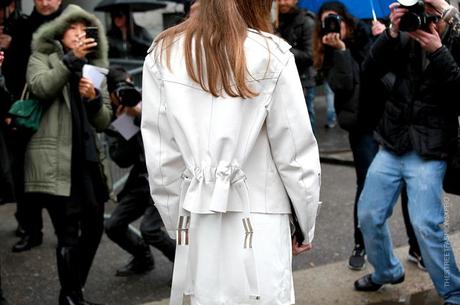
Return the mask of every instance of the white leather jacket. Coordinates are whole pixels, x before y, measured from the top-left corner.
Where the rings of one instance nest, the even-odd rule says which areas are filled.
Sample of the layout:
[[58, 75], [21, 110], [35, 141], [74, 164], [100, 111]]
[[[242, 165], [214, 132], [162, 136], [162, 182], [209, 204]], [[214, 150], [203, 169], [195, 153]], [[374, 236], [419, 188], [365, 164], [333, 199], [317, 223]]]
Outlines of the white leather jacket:
[[252, 78], [251, 87], [259, 93], [254, 99], [230, 98], [224, 94], [220, 97], [213, 97], [188, 77], [183, 52], [183, 39], [179, 36], [173, 44], [171, 56], [171, 69], [167, 68], [165, 63], [160, 61], [154, 44], [145, 60], [143, 75], [143, 113], [141, 125], [152, 197], [162, 217], [170, 236], [174, 238], [180, 206], [192, 213], [238, 212], [243, 210], [241, 195], [236, 186], [244, 182], [249, 198], [250, 212], [255, 213], [291, 213], [291, 201], [305, 237], [305, 244], [312, 241], [319, 202], [320, 180], [320, 167], [317, 143], [311, 129], [305, 99], [293, 56], [287, 43], [273, 35], [249, 30], [245, 45], [248, 70]]

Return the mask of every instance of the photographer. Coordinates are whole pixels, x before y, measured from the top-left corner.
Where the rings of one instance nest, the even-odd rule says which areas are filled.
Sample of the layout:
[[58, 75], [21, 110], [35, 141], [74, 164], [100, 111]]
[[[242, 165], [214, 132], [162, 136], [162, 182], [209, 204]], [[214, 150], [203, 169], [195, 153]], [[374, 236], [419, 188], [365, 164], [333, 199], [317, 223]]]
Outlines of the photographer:
[[[404, 280], [404, 269], [398, 258], [394, 255], [386, 221], [391, 214], [403, 182], [407, 187], [409, 212], [425, 265], [437, 291], [444, 300], [445, 304], [460, 304], [460, 276], [453, 253], [443, 228], [444, 218], [442, 182], [446, 167], [446, 160], [449, 142], [457, 137], [459, 106], [450, 98], [455, 95], [460, 84], [460, 42], [453, 26], [443, 20], [444, 11], [440, 10], [439, 1], [426, 1], [422, 3], [403, 2], [411, 7], [403, 7], [398, 3], [393, 3], [390, 7], [391, 26], [376, 40], [363, 64], [361, 80], [378, 79], [390, 72], [395, 78], [390, 99], [385, 102], [382, 118], [376, 130], [376, 138], [382, 146], [369, 169], [365, 185], [358, 204], [358, 214], [369, 261], [375, 269], [374, 273], [366, 275], [355, 282], [355, 289], [362, 291], [376, 291], [386, 283], [397, 284]], [[407, 23], [408, 17], [415, 12], [422, 22], [416, 24]], [[400, 31], [413, 26], [417, 29], [410, 32]], [[422, 5], [422, 9], [413, 7]]]
[[310, 119], [313, 131], [315, 129], [316, 117], [314, 108], [315, 88], [316, 83], [315, 78], [316, 72], [313, 66], [313, 58], [312, 49], [313, 35], [315, 23], [315, 16], [313, 12], [306, 10], [297, 8], [297, 0], [281, 0], [278, 2], [279, 18], [279, 25], [277, 29], [279, 35], [289, 43], [292, 47], [290, 51], [294, 54], [297, 68], [301, 79]]
[[379, 147], [372, 136], [372, 129], [358, 123], [358, 106], [361, 98], [360, 93], [360, 65], [366, 54], [372, 41], [370, 27], [363, 22], [358, 20], [349, 14], [345, 7], [341, 2], [332, 1], [323, 3], [319, 10], [317, 17], [314, 45], [314, 61], [317, 68], [323, 75], [334, 92], [334, 102], [339, 126], [348, 131], [349, 140], [353, 155], [357, 179], [357, 185], [354, 208], [354, 247], [348, 265], [351, 270], [362, 270], [365, 265], [365, 252], [363, 238], [358, 226], [357, 211], [357, 202], [365, 180], [367, 169]]
[[[118, 204], [111, 216], [105, 223], [105, 230], [108, 237], [126, 251], [133, 256], [129, 263], [115, 272], [117, 276], [126, 276], [145, 273], [151, 271], [154, 267], [154, 259], [149, 248], [149, 244], [160, 250], [170, 261], [174, 261], [175, 251], [175, 243], [161, 229], [163, 224], [160, 216], [150, 196], [142, 139], [140, 131], [127, 141], [115, 130], [109, 129], [105, 131], [108, 136], [110, 156], [115, 163], [121, 167], [127, 167], [132, 166], [127, 180], [122, 191], [118, 195]], [[135, 124], [139, 126], [141, 114], [141, 95], [134, 87], [129, 73], [122, 66], [112, 66], [108, 75], [108, 87], [117, 118], [124, 113], [133, 118]], [[143, 216], [140, 227], [142, 238], [129, 228], [129, 224], [140, 218]]]

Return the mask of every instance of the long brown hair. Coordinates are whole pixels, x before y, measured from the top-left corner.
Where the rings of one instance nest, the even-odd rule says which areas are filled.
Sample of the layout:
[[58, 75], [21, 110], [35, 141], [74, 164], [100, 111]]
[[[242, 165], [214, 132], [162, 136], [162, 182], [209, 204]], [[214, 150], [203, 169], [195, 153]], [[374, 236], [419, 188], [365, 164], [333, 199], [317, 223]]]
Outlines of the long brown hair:
[[221, 88], [231, 97], [251, 98], [258, 95], [249, 87], [247, 80], [248, 76], [244, 46], [248, 28], [252, 28], [259, 31], [272, 32], [270, 17], [272, 0], [199, 0], [199, 12], [193, 15], [184, 22], [161, 33], [155, 41], [163, 46], [161, 51], [166, 50], [167, 66], [170, 67], [171, 44], [178, 35], [184, 35], [184, 47], [185, 61], [188, 74], [192, 80], [199, 84], [206, 91], [217, 97], [221, 95]]

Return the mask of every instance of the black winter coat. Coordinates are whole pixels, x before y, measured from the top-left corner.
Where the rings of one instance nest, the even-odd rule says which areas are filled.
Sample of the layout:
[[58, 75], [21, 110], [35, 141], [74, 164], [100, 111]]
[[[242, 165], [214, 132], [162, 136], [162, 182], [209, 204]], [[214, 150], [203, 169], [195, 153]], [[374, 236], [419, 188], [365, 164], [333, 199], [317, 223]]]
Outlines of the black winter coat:
[[2, 69], [6, 79], [6, 86], [16, 100], [19, 98], [23, 90], [26, 80], [27, 65], [31, 54], [31, 45], [33, 34], [41, 25], [54, 19], [62, 13], [62, 8], [60, 8], [52, 14], [46, 16], [42, 15], [34, 9], [29, 17], [25, 19], [23, 15], [15, 22], [11, 45], [5, 53], [5, 58]]
[[135, 24], [134, 25], [133, 34], [128, 36], [127, 40], [123, 40], [122, 32], [118, 28], [114, 27], [107, 32], [107, 36], [109, 41], [109, 58], [125, 58], [142, 59], [146, 56], [148, 48], [149, 48], [152, 42], [152, 37], [147, 31], [147, 30]]
[[347, 49], [343, 51], [338, 50], [327, 47], [325, 53], [324, 61], [322, 69], [326, 79], [335, 95], [334, 102], [338, 122], [340, 127], [348, 131], [359, 131], [364, 132], [368, 131], [366, 125], [362, 124], [358, 121], [358, 115], [361, 96], [361, 65], [370, 48], [373, 41], [371, 34], [370, 27], [360, 20], [352, 34], [353, 39], [344, 41], [346, 45]]
[[291, 51], [294, 55], [300, 78], [304, 87], [313, 87], [316, 85], [315, 78], [316, 73], [313, 64], [312, 46], [313, 34], [315, 27], [315, 14], [309, 11], [299, 9], [295, 9], [293, 12], [285, 14], [280, 14], [278, 32], [280, 36], [284, 39], [292, 46]]
[[377, 79], [389, 72], [393, 73], [395, 78], [390, 95], [389, 100], [385, 102], [383, 116], [376, 130], [377, 140], [387, 148], [400, 155], [413, 150], [426, 159], [445, 159], [447, 155], [449, 142], [457, 136], [459, 105], [452, 97], [457, 96], [460, 83], [460, 39], [453, 34], [449, 28], [442, 37], [443, 46], [432, 54], [426, 54], [416, 42], [403, 33], [396, 39], [391, 38], [387, 32], [380, 35], [363, 64], [363, 79]]

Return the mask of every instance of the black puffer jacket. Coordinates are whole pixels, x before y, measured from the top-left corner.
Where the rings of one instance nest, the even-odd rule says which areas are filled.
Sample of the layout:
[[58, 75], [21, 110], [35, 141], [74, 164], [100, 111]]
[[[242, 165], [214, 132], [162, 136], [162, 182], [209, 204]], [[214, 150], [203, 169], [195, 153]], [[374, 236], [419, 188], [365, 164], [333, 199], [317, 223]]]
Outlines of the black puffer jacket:
[[291, 51], [294, 54], [297, 67], [302, 83], [303, 87], [311, 87], [315, 86], [315, 70], [313, 67], [312, 42], [315, 25], [315, 14], [309, 11], [299, 9], [295, 9], [292, 13], [280, 14], [278, 32], [280, 36], [284, 39], [292, 46]]
[[358, 123], [358, 109], [361, 97], [360, 91], [361, 81], [361, 65], [370, 48], [372, 41], [371, 31], [368, 25], [361, 21], [359, 21], [351, 36], [352, 39], [344, 41], [346, 45], [347, 49], [343, 51], [338, 50], [327, 47], [325, 53], [324, 61], [322, 70], [335, 95], [334, 102], [339, 126], [348, 131], [363, 131], [367, 127]]
[[428, 159], [446, 159], [449, 141], [457, 135], [459, 102], [451, 97], [457, 96], [460, 83], [460, 39], [453, 36], [450, 28], [443, 35], [443, 47], [431, 54], [426, 54], [416, 42], [403, 33], [396, 39], [392, 39], [386, 32], [381, 35], [371, 49], [369, 55], [363, 63], [363, 79], [377, 79], [389, 72], [394, 73], [395, 79], [389, 99], [385, 104], [382, 118], [376, 130], [377, 140], [386, 147], [398, 154], [402, 154], [414, 150], [421, 156]]

